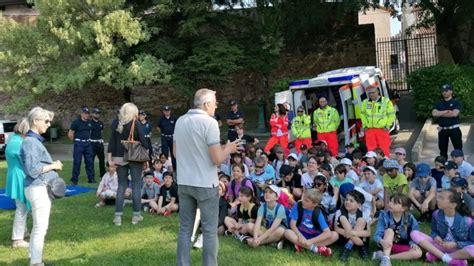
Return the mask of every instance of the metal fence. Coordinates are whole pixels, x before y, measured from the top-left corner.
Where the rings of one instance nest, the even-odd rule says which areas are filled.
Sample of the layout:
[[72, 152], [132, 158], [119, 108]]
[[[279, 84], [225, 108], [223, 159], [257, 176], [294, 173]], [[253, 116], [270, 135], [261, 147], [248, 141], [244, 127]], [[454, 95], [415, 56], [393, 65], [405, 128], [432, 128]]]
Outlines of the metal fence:
[[382, 71], [391, 88], [395, 90], [401, 91], [410, 89], [407, 83], [407, 76], [412, 72], [418, 69], [431, 66], [438, 64], [437, 44], [436, 33], [430, 33], [428, 34], [422, 34], [410, 37], [406, 36], [398, 36], [383, 38], [377, 38], [376, 43], [377, 65]]

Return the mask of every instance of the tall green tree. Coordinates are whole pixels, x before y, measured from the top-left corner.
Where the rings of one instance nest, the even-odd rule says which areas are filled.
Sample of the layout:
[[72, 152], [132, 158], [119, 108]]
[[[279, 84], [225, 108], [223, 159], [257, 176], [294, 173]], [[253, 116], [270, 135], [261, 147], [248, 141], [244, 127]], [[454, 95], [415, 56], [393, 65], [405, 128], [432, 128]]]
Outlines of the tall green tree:
[[0, 89], [14, 93], [23, 97], [16, 97], [12, 105], [20, 108], [25, 105], [36, 95], [51, 90], [59, 92], [70, 89], [79, 89], [92, 83], [101, 83], [122, 90], [127, 90], [139, 84], [148, 84], [162, 82], [168, 82], [170, 78], [171, 66], [162, 59], [144, 51], [130, 55], [129, 50], [133, 47], [150, 39], [150, 28], [142, 21], [133, 14], [131, 9], [127, 8], [124, 0], [114, 0], [94, 1], [90, 0], [64, 1], [43, 0], [34, 2], [40, 14], [35, 26], [25, 26], [0, 17], [0, 70]]

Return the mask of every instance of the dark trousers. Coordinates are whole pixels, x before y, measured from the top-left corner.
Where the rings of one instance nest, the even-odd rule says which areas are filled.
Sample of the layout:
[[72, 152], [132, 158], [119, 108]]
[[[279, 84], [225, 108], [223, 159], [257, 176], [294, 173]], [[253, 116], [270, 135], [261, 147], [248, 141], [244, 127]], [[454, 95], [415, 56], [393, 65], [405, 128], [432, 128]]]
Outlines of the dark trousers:
[[131, 179], [132, 192], [133, 206], [133, 214], [136, 215], [140, 214], [141, 204], [142, 173], [143, 167], [143, 163], [130, 162], [126, 165], [119, 165], [117, 169], [118, 183], [118, 187], [116, 201], [116, 206], [115, 215], [123, 215], [123, 204], [125, 195], [125, 191], [128, 186], [128, 176], [130, 173]]
[[99, 161], [99, 166], [100, 176], [103, 177], [106, 172], [105, 164], [105, 160], [104, 147], [103, 143], [96, 142], [92, 142], [93, 157], [93, 161], [95, 161], [95, 157], [97, 156]]
[[449, 140], [450, 138], [454, 148], [454, 149], [458, 149], [462, 150], [462, 133], [460, 129], [461, 128], [454, 128], [452, 129], [444, 129], [439, 131], [438, 134], [438, 146], [440, 151], [440, 155], [446, 157], [444, 158], [448, 158], [448, 153], [447, 155]]
[[169, 137], [161, 136], [161, 152], [169, 157], [169, 156], [173, 156], [172, 155], [173, 137]]
[[94, 180], [95, 175], [94, 171], [93, 158], [94, 158], [93, 153], [92, 146], [90, 142], [86, 142], [74, 141], [73, 158], [73, 165], [71, 182], [77, 182], [80, 174], [80, 172], [82, 157], [84, 157], [84, 161], [85, 163], [87, 176], [89, 181]]

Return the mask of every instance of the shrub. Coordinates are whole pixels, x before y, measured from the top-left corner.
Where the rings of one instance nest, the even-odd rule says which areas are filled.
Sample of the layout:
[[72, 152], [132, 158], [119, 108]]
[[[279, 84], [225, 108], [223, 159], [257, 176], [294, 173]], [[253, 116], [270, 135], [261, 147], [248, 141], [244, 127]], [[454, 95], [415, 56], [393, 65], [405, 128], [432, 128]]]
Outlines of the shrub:
[[461, 112], [461, 116], [474, 115], [474, 103], [472, 100], [474, 97], [474, 67], [470, 66], [450, 65], [438, 65], [436, 66], [420, 69], [412, 73], [408, 77], [408, 84], [411, 86], [412, 90], [416, 115], [420, 118], [427, 118], [432, 117], [431, 112], [434, 104], [441, 100], [440, 86], [444, 84], [452, 84], [454, 88], [454, 97], [461, 101], [463, 105], [463, 109]]

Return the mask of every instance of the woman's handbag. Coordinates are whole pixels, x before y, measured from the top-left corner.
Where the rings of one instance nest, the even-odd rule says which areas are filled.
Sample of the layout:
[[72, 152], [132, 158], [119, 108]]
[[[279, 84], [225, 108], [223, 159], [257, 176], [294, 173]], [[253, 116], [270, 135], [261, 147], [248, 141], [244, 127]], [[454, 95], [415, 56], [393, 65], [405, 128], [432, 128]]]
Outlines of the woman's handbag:
[[64, 197], [66, 192], [66, 184], [64, 180], [61, 177], [57, 176], [56, 178], [53, 178], [48, 181], [47, 186], [46, 184], [48, 194], [51, 200]]
[[130, 131], [130, 133], [127, 140], [122, 140], [121, 143], [124, 146], [125, 150], [123, 160], [127, 162], [145, 162], [150, 160], [149, 153], [148, 149], [142, 146], [141, 142], [139, 141], [135, 141], [134, 138], [135, 125], [136, 121], [137, 120], [133, 119]]

